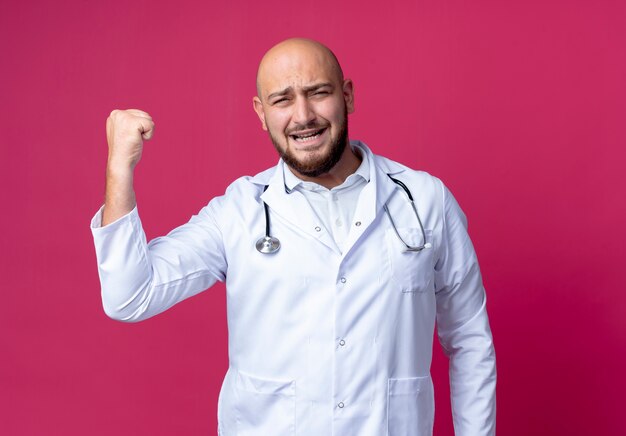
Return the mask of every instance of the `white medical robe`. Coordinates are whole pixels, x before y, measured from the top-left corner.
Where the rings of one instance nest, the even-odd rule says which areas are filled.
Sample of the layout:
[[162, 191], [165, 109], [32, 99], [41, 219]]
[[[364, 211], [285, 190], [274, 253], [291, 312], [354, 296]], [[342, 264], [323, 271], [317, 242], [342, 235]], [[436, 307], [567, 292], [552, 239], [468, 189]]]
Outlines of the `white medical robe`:
[[[348, 237], [341, 251], [300, 192], [286, 192], [282, 163], [255, 176], [240, 178], [181, 227], [147, 244], [137, 210], [104, 227], [100, 227], [101, 210], [92, 221], [105, 312], [112, 318], [131, 322], [144, 320], [210, 287], [218, 280], [226, 282], [230, 364], [220, 394], [218, 411], [219, 431], [222, 436], [424, 436], [432, 434], [434, 403], [430, 370], [435, 322], [440, 343], [450, 358], [451, 397], [456, 434], [462, 436], [495, 435], [495, 356], [485, 303], [485, 294], [475, 253], [466, 229], [466, 219], [454, 198], [439, 179], [371, 153], [363, 143], [357, 142], [370, 160], [370, 181], [361, 191]], [[422, 232], [404, 191], [389, 179], [388, 174], [404, 182], [412, 192], [430, 247], [418, 252], [407, 252], [383, 210], [385, 202], [403, 240], [410, 245], [422, 245]], [[254, 243], [265, 234], [264, 201], [269, 207], [272, 235], [280, 239], [282, 246], [276, 254], [260, 254]]]

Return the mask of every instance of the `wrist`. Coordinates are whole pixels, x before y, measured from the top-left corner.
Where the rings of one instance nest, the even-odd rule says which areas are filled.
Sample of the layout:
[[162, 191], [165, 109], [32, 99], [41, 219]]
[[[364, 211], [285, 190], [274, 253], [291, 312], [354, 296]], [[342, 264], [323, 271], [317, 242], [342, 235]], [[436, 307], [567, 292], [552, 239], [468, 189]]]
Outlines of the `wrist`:
[[112, 179], [128, 180], [132, 180], [134, 171], [134, 165], [127, 162], [123, 162], [110, 160], [107, 162], [106, 173], [107, 179], [114, 178]]

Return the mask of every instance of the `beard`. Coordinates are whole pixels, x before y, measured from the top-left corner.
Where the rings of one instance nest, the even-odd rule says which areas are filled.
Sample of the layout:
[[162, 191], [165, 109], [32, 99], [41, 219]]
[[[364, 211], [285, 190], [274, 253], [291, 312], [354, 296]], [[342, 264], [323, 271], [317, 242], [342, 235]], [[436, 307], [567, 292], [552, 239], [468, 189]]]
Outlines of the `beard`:
[[[280, 144], [270, 130], [269, 133], [270, 139], [283, 161], [292, 169], [304, 176], [313, 178], [329, 172], [339, 161], [343, 153], [348, 142], [348, 124], [347, 111], [344, 111], [343, 121], [339, 126], [339, 131], [335, 138], [330, 138], [331, 142], [329, 150], [323, 155], [318, 157], [307, 159], [306, 161], [300, 160], [293, 154], [287, 145], [283, 150]], [[304, 126], [299, 130], [312, 129], [320, 129], [324, 127], [314, 122]]]

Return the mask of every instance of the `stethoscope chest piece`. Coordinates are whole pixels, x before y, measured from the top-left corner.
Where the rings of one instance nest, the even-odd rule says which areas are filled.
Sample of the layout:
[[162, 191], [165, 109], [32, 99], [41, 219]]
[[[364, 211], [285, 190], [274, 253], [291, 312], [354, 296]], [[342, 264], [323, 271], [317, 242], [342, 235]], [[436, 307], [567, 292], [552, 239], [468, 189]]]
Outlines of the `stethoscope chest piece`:
[[280, 242], [277, 238], [266, 235], [258, 240], [255, 245], [257, 250], [261, 253], [266, 254], [271, 254], [277, 252], [280, 248]]

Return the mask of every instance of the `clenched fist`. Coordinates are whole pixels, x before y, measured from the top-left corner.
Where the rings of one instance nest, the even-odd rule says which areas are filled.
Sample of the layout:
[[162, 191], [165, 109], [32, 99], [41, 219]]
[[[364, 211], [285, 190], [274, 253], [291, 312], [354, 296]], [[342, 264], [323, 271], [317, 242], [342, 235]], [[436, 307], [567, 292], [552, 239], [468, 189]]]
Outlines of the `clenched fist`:
[[126, 110], [113, 110], [107, 120], [106, 125], [107, 140], [109, 148], [109, 168], [126, 169], [133, 170], [141, 158], [144, 140], [148, 140], [153, 136], [154, 130], [154, 123], [150, 115], [143, 111], [135, 109], [130, 109]]
[[135, 109], [117, 110], [112, 111], [106, 122], [106, 129], [109, 151], [106, 175], [106, 185], [105, 204], [102, 216], [101, 225], [106, 225], [118, 219], [132, 210], [136, 204], [133, 186], [133, 172], [142, 155], [143, 141], [148, 140], [153, 136], [154, 124], [149, 114], [143, 111]]

